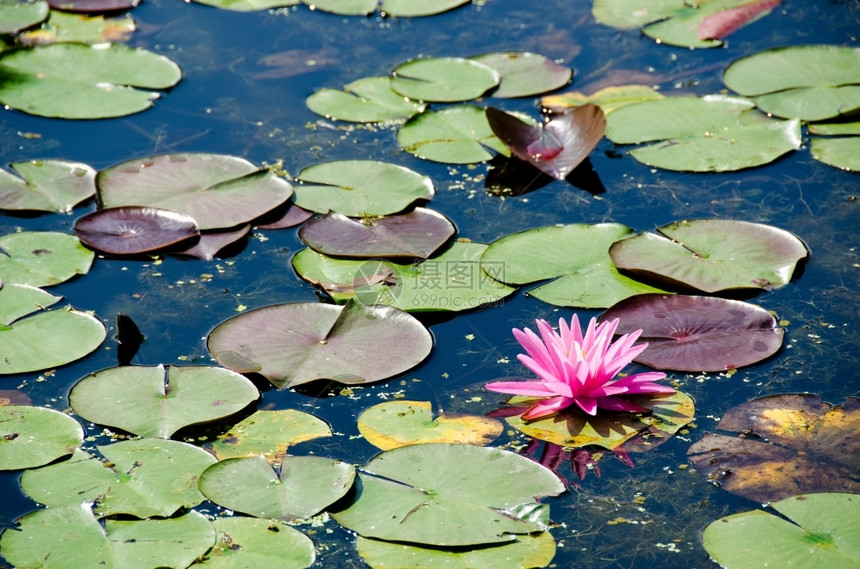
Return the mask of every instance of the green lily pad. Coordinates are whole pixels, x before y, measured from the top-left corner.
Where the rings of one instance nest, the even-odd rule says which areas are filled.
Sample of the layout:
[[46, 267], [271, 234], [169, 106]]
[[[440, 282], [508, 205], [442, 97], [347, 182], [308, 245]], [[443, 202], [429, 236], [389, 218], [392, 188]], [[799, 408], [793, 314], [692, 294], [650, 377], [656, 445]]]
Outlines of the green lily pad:
[[[588, 308], [604, 308], [630, 296], [659, 290], [619, 274], [609, 258], [609, 247], [616, 241], [630, 235], [633, 230], [621, 224], [606, 223], [594, 225], [582, 224], [542, 227], [506, 236], [490, 244], [481, 258], [481, 266], [494, 278], [511, 285], [522, 285], [548, 279], [552, 281], [526, 291], [530, 295], [554, 305]], [[570, 247], [570, 243], [576, 243], [577, 247]]]
[[215, 441], [204, 446], [220, 460], [261, 455], [271, 462], [280, 462], [286, 454], [289, 447], [298, 443], [322, 437], [332, 436], [332, 431], [326, 422], [308, 413], [289, 409], [271, 411], [259, 410], [233, 427], [226, 433], [218, 437]]
[[[61, 42], [70, 42], [83, 43], [92, 45], [107, 42], [126, 42], [137, 27], [131, 15], [113, 18], [107, 18], [101, 15], [91, 16], [78, 13], [69, 13], [58, 10], [52, 10], [47, 20], [37, 29], [28, 30], [17, 36], [21, 44], [28, 46], [42, 45]], [[58, 0], [59, 3], [66, 0]]]
[[52, 409], [26, 406], [0, 406], [0, 459], [0, 470], [14, 470], [38, 467], [70, 454], [83, 443], [83, 429], [75, 419]]
[[84, 502], [95, 502], [94, 511], [99, 517], [122, 514], [143, 518], [155, 516], [169, 517], [182, 508], [193, 508], [205, 499], [196, 486], [202, 471], [217, 461], [212, 455], [199, 448], [182, 442], [157, 439], [136, 439], [100, 446], [98, 450], [106, 462], [78, 448], [69, 460], [25, 472], [20, 481], [24, 492], [34, 500], [52, 508]]
[[417, 544], [444, 546], [462, 546], [512, 541], [521, 535], [545, 530], [541, 522], [516, 517], [511, 513], [524, 503], [534, 506], [534, 501], [542, 497], [560, 495], [565, 489], [563, 483], [553, 472], [523, 456], [499, 448], [444, 443], [410, 445], [383, 452], [372, 459], [359, 471], [360, 485], [353, 501], [343, 509], [331, 513], [337, 522], [364, 537]]
[[[644, 34], [662, 43], [683, 47], [698, 48], [720, 47], [724, 42], [712, 38], [712, 33], [703, 31], [703, 27], [710, 28], [708, 20], [721, 12], [737, 10], [749, 5], [757, 4], [760, 0], [703, 0], [694, 4], [687, 3], [682, 0], [594, 0], [592, 13], [600, 23], [620, 29], [633, 29], [641, 27]], [[763, 6], [753, 14], [738, 13], [734, 19], [740, 19], [745, 23], [752, 21], [773, 6]], [[736, 21], [732, 31], [741, 25]]]
[[14, 34], [39, 23], [43, 21], [48, 17], [50, 10], [48, 3], [42, 0], [30, 2], [22, 2], [18, 0], [0, 0], [0, 34]]
[[88, 165], [60, 160], [32, 160], [12, 163], [12, 169], [19, 174], [21, 178], [4, 170], [0, 170], [0, 210], [26, 210], [56, 212], [61, 213], [69, 212], [77, 204], [95, 195], [95, 181], [96, 171]]
[[762, 397], [729, 409], [719, 421], [719, 429], [733, 434], [710, 433], [688, 448], [688, 456], [696, 471], [725, 490], [762, 503], [782, 499], [801, 493], [836, 491], [852, 491], [857, 488], [860, 465], [860, 442], [855, 434], [860, 425], [860, 399], [849, 396], [841, 406], [823, 402], [819, 396], [811, 394], [786, 394]]
[[196, 562], [194, 566], [209, 569], [238, 569], [258, 567], [269, 569], [304, 569], [313, 565], [315, 558], [314, 545], [310, 538], [281, 521], [239, 517], [215, 519], [212, 524], [218, 533], [218, 541], [212, 550], [208, 552], [204, 560]]
[[406, 17], [429, 16], [453, 9], [468, 2], [468, 0], [320, 0], [301, 0], [306, 4], [311, 5], [314, 9], [341, 15], [361, 15], [366, 16], [371, 14], [378, 9], [382, 14], [397, 17]]
[[860, 109], [860, 49], [828, 45], [810, 45], [773, 48], [736, 60], [726, 68], [722, 79], [729, 88], [745, 96], [752, 97], [758, 107], [766, 112], [777, 116], [812, 121], [824, 120], [841, 115], [846, 115]]
[[221, 368], [204, 366], [168, 367], [166, 379], [164, 365], [152, 366], [120, 366], [89, 374], [73, 386], [69, 395], [69, 404], [80, 416], [95, 423], [117, 427], [140, 436], [167, 438], [183, 427], [209, 422], [229, 416], [241, 410], [259, 397], [259, 392], [250, 380], [241, 375]]
[[240, 12], [244, 12], [265, 10], [282, 7], [293, 6], [300, 4], [301, 0], [193, 0], [196, 2], [222, 9]]
[[53, 305], [60, 301], [62, 297], [56, 296], [36, 287], [14, 283], [5, 283], [0, 290], [0, 326], [7, 327], [17, 320], [27, 315], [37, 312]]
[[811, 137], [810, 144], [811, 153], [814, 158], [826, 164], [849, 171], [860, 171], [860, 135], [860, 122], [847, 122], [843, 123], [820, 123], [808, 125], [809, 134], [824, 135], [829, 138], [817, 136]]
[[358, 80], [345, 85], [343, 91], [332, 89], [321, 89], [309, 96], [306, 102], [309, 109], [316, 113], [331, 119], [365, 123], [374, 122], [403, 121], [425, 110], [426, 104], [410, 100], [392, 91], [389, 77], [371, 77]]
[[632, 156], [645, 164], [671, 170], [703, 172], [737, 170], [769, 163], [784, 154], [801, 147], [800, 122], [796, 119], [785, 121], [770, 119], [754, 109], [755, 104], [751, 100], [721, 95], [708, 95], [704, 97], [671, 97], [624, 106], [608, 115], [606, 136], [617, 144], [653, 143], [629, 151]]
[[[315, 456], [289, 456], [282, 461], [277, 472], [263, 457], [226, 459], [211, 466], [203, 473], [198, 486], [208, 499], [226, 508], [262, 518], [273, 518], [286, 520], [310, 518], [344, 496], [352, 486], [355, 475], [355, 466], [341, 461]], [[241, 486], [235, 483], [241, 479]]]
[[706, 526], [702, 538], [704, 546], [713, 560], [726, 569], [749, 569], [763, 567], [807, 568], [826, 567], [830, 569], [852, 569], [860, 565], [860, 495], [841, 493], [799, 494], [768, 505], [780, 516], [759, 509], [721, 518]]
[[18, 519], [19, 528], [14, 531], [5, 531], [0, 538], [0, 546], [7, 561], [22, 569], [36, 569], [45, 567], [45, 560], [49, 558], [52, 569], [78, 569], [82, 567], [97, 567], [105, 569], [122, 569], [168, 567], [186, 567], [212, 547], [216, 539], [215, 530], [205, 516], [193, 511], [176, 518], [153, 520], [106, 520], [104, 528], [93, 515], [87, 503], [37, 510]]
[[442, 57], [438, 58], [425, 58], [412, 60], [395, 67], [390, 81], [392, 90], [409, 99], [427, 102], [458, 102], [478, 98], [491, 89], [499, 85], [500, 75], [493, 68], [474, 60], [454, 57]]
[[[218, 325], [210, 334], [207, 341], [208, 350], [222, 366], [244, 373], [258, 372], [280, 389], [328, 378], [346, 384], [361, 384], [388, 378], [412, 368], [425, 359], [432, 349], [432, 335], [417, 319], [396, 308], [384, 306], [367, 306], [350, 302], [343, 306], [315, 303], [291, 303], [272, 305], [238, 315]], [[378, 346], [387, 346], [383, 352]]]
[[479, 415], [451, 414], [442, 413], [434, 418], [430, 402], [397, 400], [383, 402], [363, 411], [358, 418], [358, 430], [369, 443], [383, 450], [388, 450], [411, 444], [430, 443], [455, 443], [478, 445], [488, 445], [502, 433], [503, 425], [497, 420]]
[[548, 92], [562, 87], [569, 83], [573, 75], [573, 71], [568, 67], [558, 64], [544, 55], [528, 52], [494, 52], [468, 58], [496, 70], [500, 78], [498, 88], [492, 92], [492, 97], [503, 98], [511, 98], [533, 96]]
[[86, 313], [68, 307], [64, 309], [59, 309], [38, 312], [17, 320], [6, 326], [0, 326], [0, 353], [4, 354], [0, 362], [0, 374], [14, 374], [42, 370], [64, 365], [84, 357], [98, 348], [106, 336], [106, 329], [98, 319]]
[[518, 535], [514, 541], [491, 546], [485, 546], [464, 551], [455, 551], [365, 538], [358, 535], [356, 544], [359, 555], [374, 569], [400, 569], [406, 567], [413, 569], [471, 569], [479, 567], [491, 567], [495, 569], [507, 569], [538, 568], [548, 566], [555, 555], [556, 545], [549, 531], [533, 535]]
[[[671, 394], [662, 394], [645, 398], [632, 398], [638, 405], [651, 410], [651, 414], [601, 412], [595, 416], [589, 416], [572, 407], [550, 417], [532, 421], [524, 421], [520, 415], [507, 417], [506, 422], [518, 430], [534, 438], [569, 448], [577, 448], [592, 445], [600, 446], [607, 449], [614, 449], [629, 441], [634, 443], [629, 450], [640, 451], [655, 447], [665, 441], [693, 420], [695, 411], [694, 402], [688, 395], [677, 391]], [[509, 401], [512, 406], [527, 409], [536, 399], [517, 396]]]
[[91, 119], [122, 116], [147, 110], [159, 96], [157, 92], [138, 89], [166, 89], [178, 83], [182, 75], [178, 65], [166, 57], [140, 49], [133, 49], [121, 44], [101, 44], [94, 46], [71, 43], [59, 43], [29, 49], [4, 52], [0, 57], [0, 76], [5, 78], [0, 84], [0, 102], [18, 110], [34, 115], [72, 119]]
[[200, 153], [178, 153], [131, 160], [101, 171], [97, 176], [98, 197], [101, 208], [111, 208], [127, 206], [146, 206], [183, 213], [195, 219], [200, 230], [228, 228], [247, 223], [285, 203], [294, 194], [291, 184], [267, 169], [261, 169], [245, 159], [236, 156]]
[[488, 161], [495, 155], [490, 150], [509, 156], [510, 152], [500, 140], [493, 134], [483, 109], [469, 105], [463, 105], [422, 113], [409, 120], [397, 133], [397, 141], [403, 149], [421, 158], [445, 163], [464, 164]]
[[676, 222], [657, 228], [659, 234], [645, 233], [616, 242], [608, 251], [616, 267], [650, 278], [707, 292], [749, 288], [762, 288], [768, 290], [781, 287], [790, 282], [798, 263], [808, 256], [808, 249], [798, 237], [784, 230], [769, 225], [725, 219], [701, 219]]
[[430, 178], [405, 167], [389, 163], [370, 160], [345, 160], [321, 163], [301, 170], [296, 178], [302, 183], [295, 187], [295, 203], [300, 207], [320, 213], [336, 212], [351, 217], [360, 217], [370, 215], [385, 215], [401, 211], [416, 200], [433, 198], [434, 188]]
[[357, 258], [379, 258], [404, 257], [424, 260], [444, 244], [457, 231], [453, 223], [440, 213], [424, 208], [415, 208], [409, 213], [357, 220], [334, 213], [306, 222], [299, 231], [299, 238], [318, 253], [335, 256]]
[[366, 305], [387, 305], [406, 311], [461, 311], [496, 302], [510, 295], [515, 289], [499, 282], [489, 275], [503, 270], [503, 265], [490, 263], [485, 265], [481, 260], [487, 246], [483, 244], [455, 242], [441, 253], [415, 264], [399, 264], [387, 261], [342, 259], [325, 256], [308, 249], [299, 251], [293, 259], [293, 266], [302, 278], [321, 286], [336, 302], [356, 301]]
[[21, 232], [8, 234], [0, 237], [0, 279], [5, 283], [19, 283], [39, 287], [52, 286], [66, 281], [79, 274], [87, 274], [94, 258], [94, 253], [82, 245], [75, 236], [63, 233], [51, 232]]

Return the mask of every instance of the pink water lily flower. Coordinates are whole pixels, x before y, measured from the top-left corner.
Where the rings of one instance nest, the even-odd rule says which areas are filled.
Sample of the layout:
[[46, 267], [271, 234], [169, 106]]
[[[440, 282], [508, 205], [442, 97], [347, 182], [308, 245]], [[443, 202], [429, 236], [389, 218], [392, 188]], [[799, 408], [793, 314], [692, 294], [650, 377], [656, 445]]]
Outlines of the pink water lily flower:
[[616, 411], [642, 412], [647, 410], [622, 397], [633, 395], [663, 393], [675, 393], [673, 388], [653, 382], [666, 378], [663, 372], [645, 372], [618, 378], [617, 374], [647, 347], [647, 343], [634, 345], [642, 330], [620, 336], [613, 344], [612, 339], [619, 322], [617, 319], [597, 325], [596, 319], [592, 318], [584, 335], [581, 330], [578, 317], [574, 315], [569, 326], [563, 318], [559, 322], [559, 332], [554, 331], [547, 321], [535, 320], [541, 337], [529, 329], [513, 329], [513, 335], [529, 354], [519, 354], [517, 359], [539, 376], [540, 381], [513, 381], [488, 383], [485, 389], [503, 393], [544, 398], [530, 407], [522, 416], [526, 420], [539, 419], [556, 413], [574, 404], [590, 415], [595, 415], [598, 408]]

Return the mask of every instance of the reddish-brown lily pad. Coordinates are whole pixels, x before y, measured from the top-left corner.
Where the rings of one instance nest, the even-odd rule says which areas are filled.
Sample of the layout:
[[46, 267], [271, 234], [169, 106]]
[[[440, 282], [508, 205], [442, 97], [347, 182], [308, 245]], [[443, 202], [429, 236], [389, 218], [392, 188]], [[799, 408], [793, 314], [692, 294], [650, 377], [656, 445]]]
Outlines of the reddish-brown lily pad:
[[69, 12], [82, 13], [103, 13], [127, 10], [136, 7], [140, 2], [140, 0], [47, 0], [52, 9]]
[[424, 208], [417, 208], [409, 213], [375, 218], [353, 219], [338, 213], [331, 213], [306, 223], [299, 231], [300, 238], [310, 247], [320, 253], [333, 256], [364, 258], [387, 257], [405, 257], [426, 259], [455, 233], [455, 227], [445, 216]]
[[179, 253], [206, 260], [211, 260], [221, 251], [231, 245], [239, 241], [249, 233], [251, 227], [247, 224], [233, 230], [204, 232], [200, 234], [200, 239], [191, 247]]
[[117, 255], [131, 255], [158, 250], [198, 236], [199, 232], [195, 220], [190, 216], [173, 211], [149, 207], [128, 206], [95, 211], [78, 219], [74, 227], [75, 233], [79, 240], [96, 250]]
[[648, 347], [634, 360], [658, 369], [698, 372], [723, 371], [752, 364], [771, 356], [781, 347], [784, 331], [769, 312], [755, 305], [741, 301], [712, 297], [678, 295], [644, 294], [625, 299], [611, 307], [601, 316], [601, 320], [606, 321], [618, 318], [620, 322], [616, 333], [620, 335], [642, 329], [640, 340], [648, 343]]
[[799, 494], [818, 492], [858, 492], [860, 486], [860, 398], [848, 397], [842, 405], [830, 405], [814, 394], [786, 394], [768, 396], [745, 403], [727, 411], [718, 424], [720, 430], [734, 433], [733, 435], [709, 434], [689, 448], [688, 455], [697, 472], [728, 491], [762, 503], [778, 500]]
[[596, 105], [588, 103], [580, 107], [566, 111], [544, 124], [535, 124], [524, 121], [511, 114], [491, 107], [486, 109], [486, 117], [493, 132], [511, 151], [516, 157], [528, 163], [557, 180], [563, 180], [587, 157], [604, 135], [606, 127], [606, 121], [603, 111]]

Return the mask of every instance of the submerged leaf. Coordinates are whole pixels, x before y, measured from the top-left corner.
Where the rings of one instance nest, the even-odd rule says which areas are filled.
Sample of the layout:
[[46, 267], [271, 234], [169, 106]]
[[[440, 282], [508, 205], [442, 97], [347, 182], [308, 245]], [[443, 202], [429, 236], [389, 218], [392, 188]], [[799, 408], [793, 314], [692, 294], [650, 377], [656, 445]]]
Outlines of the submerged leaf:
[[718, 424], [720, 430], [736, 434], [709, 434], [689, 448], [688, 455], [697, 472], [727, 491], [763, 503], [802, 493], [833, 491], [857, 492], [860, 487], [860, 440], [856, 435], [860, 426], [860, 398], [848, 397], [842, 405], [832, 405], [811, 394], [769, 395], [740, 405], [727, 411]]

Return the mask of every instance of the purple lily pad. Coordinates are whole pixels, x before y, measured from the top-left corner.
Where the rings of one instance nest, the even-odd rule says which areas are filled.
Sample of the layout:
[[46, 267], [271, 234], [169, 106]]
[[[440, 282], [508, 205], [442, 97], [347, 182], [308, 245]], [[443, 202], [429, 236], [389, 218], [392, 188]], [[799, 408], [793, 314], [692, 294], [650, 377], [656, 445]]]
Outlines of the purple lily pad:
[[710, 293], [730, 289], [761, 288], [767, 290], [780, 287], [790, 282], [798, 262], [808, 256], [808, 249], [802, 241], [790, 232], [769, 225], [725, 219], [700, 219], [675, 222], [656, 229], [659, 234], [643, 233], [614, 243], [609, 250], [613, 263], [620, 269], [632, 272], [639, 276], [699, 290]]
[[247, 224], [234, 230], [224, 231], [213, 231], [200, 234], [200, 239], [191, 247], [179, 253], [205, 260], [211, 260], [223, 249], [245, 237], [250, 232], [250, 225]]
[[434, 211], [423, 208], [418, 208], [406, 214], [364, 219], [352, 219], [338, 213], [331, 213], [306, 223], [299, 231], [300, 238], [311, 248], [320, 253], [332, 256], [363, 258], [388, 257], [406, 257], [426, 259], [455, 233], [455, 227], [446, 217]]
[[267, 229], [271, 230], [288, 228], [300, 225], [315, 215], [315, 212], [302, 208], [292, 203], [290, 203], [282, 213], [269, 221], [269, 215], [265, 216], [267, 222], [258, 224], [256, 227], [259, 229]]
[[557, 180], [564, 180], [578, 165], [584, 161], [603, 137], [606, 129], [606, 121], [602, 110], [596, 105], [589, 103], [580, 107], [568, 110], [544, 124], [532, 124], [503, 111], [490, 107], [486, 109], [486, 117], [493, 132], [511, 151], [518, 158], [527, 162]]
[[48, 3], [52, 9], [68, 12], [94, 14], [127, 10], [136, 7], [140, 2], [140, 0], [48, 0]]
[[642, 329], [641, 341], [648, 342], [648, 347], [634, 360], [654, 368], [694, 372], [706, 372], [723, 371], [753, 364], [774, 354], [782, 345], [784, 331], [769, 312], [755, 305], [740, 301], [714, 297], [654, 294], [644, 294], [625, 299], [611, 307], [601, 316], [601, 320], [621, 319], [616, 334], [623, 334]]
[[365, 306], [353, 301], [341, 306], [318, 303], [290, 303], [267, 306], [234, 317], [218, 325], [208, 337], [207, 347], [220, 365], [240, 373], [258, 372], [280, 389], [308, 383], [320, 379], [329, 379], [345, 384], [360, 384], [386, 379], [414, 367], [428, 356], [432, 348], [432, 335], [417, 319], [405, 312], [389, 306]]
[[199, 231], [195, 220], [187, 215], [172, 211], [149, 207], [130, 206], [104, 209], [87, 214], [76, 221], [74, 231], [79, 240], [92, 248], [106, 253], [120, 255], [133, 255], [161, 249], [198, 236]]

